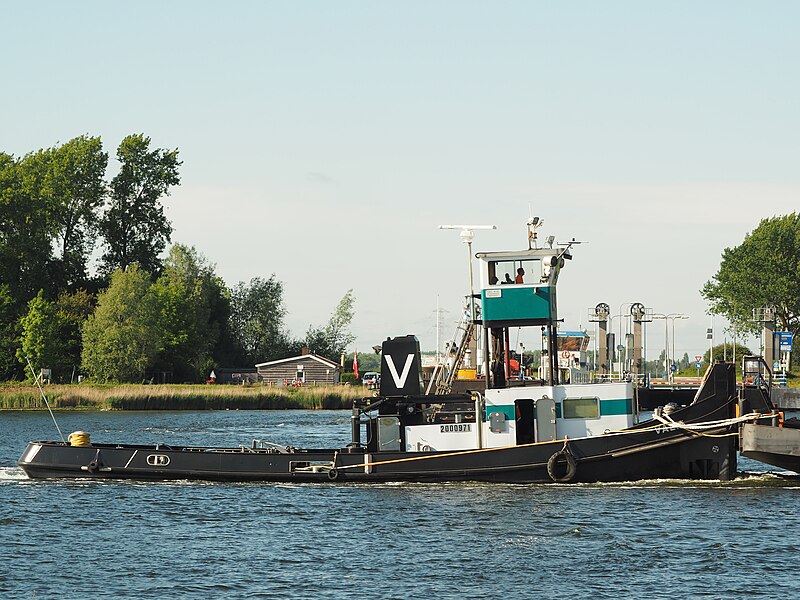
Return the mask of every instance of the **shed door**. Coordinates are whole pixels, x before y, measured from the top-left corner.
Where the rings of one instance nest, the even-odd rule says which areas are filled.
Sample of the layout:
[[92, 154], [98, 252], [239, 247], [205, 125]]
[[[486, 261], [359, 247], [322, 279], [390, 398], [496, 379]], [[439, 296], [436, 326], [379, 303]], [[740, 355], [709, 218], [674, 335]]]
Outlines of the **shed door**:
[[536, 422], [537, 442], [551, 441], [557, 439], [555, 401], [550, 398], [545, 396], [536, 401]]

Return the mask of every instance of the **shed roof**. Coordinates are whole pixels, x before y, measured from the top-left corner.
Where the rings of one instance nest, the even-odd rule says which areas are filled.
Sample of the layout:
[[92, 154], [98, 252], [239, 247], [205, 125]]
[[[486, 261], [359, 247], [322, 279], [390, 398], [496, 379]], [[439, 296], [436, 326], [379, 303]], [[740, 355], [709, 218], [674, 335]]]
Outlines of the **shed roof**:
[[270, 366], [299, 360], [312, 359], [330, 368], [339, 368], [338, 364], [328, 359], [312, 354], [307, 354], [303, 355], [299, 355], [282, 359], [256, 364], [255, 367], [259, 367]]

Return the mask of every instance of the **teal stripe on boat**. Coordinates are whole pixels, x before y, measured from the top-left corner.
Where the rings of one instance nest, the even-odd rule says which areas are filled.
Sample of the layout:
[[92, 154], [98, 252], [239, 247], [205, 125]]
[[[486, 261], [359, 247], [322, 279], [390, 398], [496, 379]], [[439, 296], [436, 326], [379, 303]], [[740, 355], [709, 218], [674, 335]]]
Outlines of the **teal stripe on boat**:
[[503, 405], [499, 406], [486, 406], [486, 416], [487, 422], [490, 414], [495, 412], [499, 412], [504, 414], [507, 420], [513, 421], [516, 417], [515, 406], [511, 405]]
[[[621, 399], [600, 400], [600, 416], [626, 415], [633, 413], [632, 403], [632, 399], [626, 399]], [[504, 414], [507, 420], [516, 420], [515, 405], [503, 405], [501, 406], [486, 406], [486, 419], [488, 420], [490, 414], [494, 412], [499, 412]], [[561, 402], [557, 402], [555, 407], [556, 409], [556, 418], [562, 418], [562, 406]]]
[[622, 399], [604, 400], [600, 400], [600, 412], [601, 416], [620, 415], [633, 414], [632, 399]]

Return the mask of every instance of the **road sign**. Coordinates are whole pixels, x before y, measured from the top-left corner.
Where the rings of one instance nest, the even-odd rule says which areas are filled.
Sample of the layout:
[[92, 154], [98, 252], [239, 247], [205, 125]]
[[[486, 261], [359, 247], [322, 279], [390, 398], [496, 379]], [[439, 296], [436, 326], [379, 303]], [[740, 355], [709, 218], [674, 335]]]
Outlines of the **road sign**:
[[695, 358], [697, 363], [701, 363], [703, 359], [702, 355], [696, 355]]
[[699, 369], [701, 368], [701, 362], [697, 361], [699, 362], [696, 362], [696, 368]]
[[792, 352], [793, 332], [788, 332], [780, 331], [778, 332], [774, 332], [774, 336], [778, 337], [779, 345], [780, 352]]

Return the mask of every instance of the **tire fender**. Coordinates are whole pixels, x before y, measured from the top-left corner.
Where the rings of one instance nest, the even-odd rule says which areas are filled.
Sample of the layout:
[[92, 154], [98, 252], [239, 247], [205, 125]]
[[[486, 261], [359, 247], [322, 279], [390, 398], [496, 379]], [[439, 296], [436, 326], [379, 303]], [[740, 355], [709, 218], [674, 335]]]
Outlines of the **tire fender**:
[[[565, 449], [554, 453], [548, 460], [547, 465], [547, 472], [552, 481], [557, 482], [569, 482], [573, 480], [577, 472], [577, 462], [575, 457]], [[566, 461], [566, 471], [560, 475], [559, 462]]]

